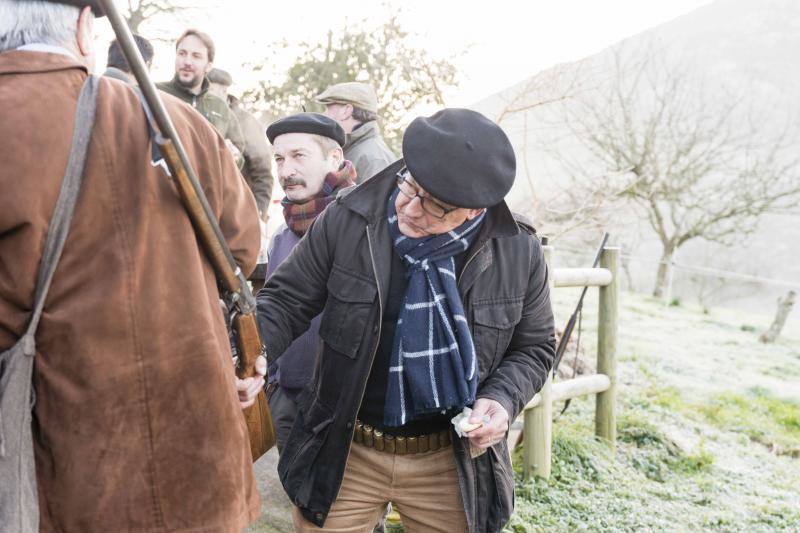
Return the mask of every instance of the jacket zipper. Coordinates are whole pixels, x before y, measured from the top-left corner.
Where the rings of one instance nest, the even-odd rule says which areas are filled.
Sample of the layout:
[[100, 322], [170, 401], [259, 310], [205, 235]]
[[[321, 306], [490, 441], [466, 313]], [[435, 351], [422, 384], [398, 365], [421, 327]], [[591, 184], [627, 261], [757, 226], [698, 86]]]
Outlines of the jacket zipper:
[[[371, 262], [376, 283], [379, 306], [379, 312], [377, 338], [378, 342], [375, 343], [375, 347], [372, 354], [369, 368], [367, 378], [364, 382], [360, 396], [359, 404], [359, 408], [364, 396], [367, 384], [374, 362], [374, 358], [377, 352], [382, 326], [383, 305], [380, 293], [380, 283], [378, 277], [377, 268], [375, 262], [373, 249], [369, 233], [369, 227], [367, 224], [365, 232], [367, 239]], [[346, 465], [349, 458], [352, 446], [352, 432], [348, 442], [348, 451], [345, 463]], [[351, 421], [351, 430], [355, 431], [355, 424], [358, 414], [358, 409], [355, 416]], [[342, 482], [340, 482], [334, 500], [334, 503], [338, 498], [339, 493], [341, 489]]]

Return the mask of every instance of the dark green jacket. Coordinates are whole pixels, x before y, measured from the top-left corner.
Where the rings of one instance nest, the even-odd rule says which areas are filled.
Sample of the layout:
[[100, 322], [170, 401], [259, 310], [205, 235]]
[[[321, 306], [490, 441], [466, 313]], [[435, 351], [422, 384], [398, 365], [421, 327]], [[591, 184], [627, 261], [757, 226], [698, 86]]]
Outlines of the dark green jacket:
[[208, 80], [204, 78], [199, 95], [195, 95], [177, 81], [175, 77], [171, 81], [158, 83], [156, 87], [184, 101], [193, 107], [210, 122], [223, 137], [231, 141], [242, 153], [245, 147], [245, 141], [237, 119], [224, 100], [208, 92], [209, 86]]

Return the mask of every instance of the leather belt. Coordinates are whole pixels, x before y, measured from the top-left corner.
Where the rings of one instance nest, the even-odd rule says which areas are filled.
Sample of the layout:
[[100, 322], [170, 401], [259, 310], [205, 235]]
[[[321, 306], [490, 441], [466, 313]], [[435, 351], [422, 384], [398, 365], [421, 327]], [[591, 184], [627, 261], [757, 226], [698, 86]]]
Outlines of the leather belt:
[[353, 437], [353, 441], [364, 446], [383, 452], [401, 455], [424, 453], [441, 449], [451, 445], [451, 438], [449, 429], [435, 433], [411, 437], [394, 436], [385, 433], [357, 420]]

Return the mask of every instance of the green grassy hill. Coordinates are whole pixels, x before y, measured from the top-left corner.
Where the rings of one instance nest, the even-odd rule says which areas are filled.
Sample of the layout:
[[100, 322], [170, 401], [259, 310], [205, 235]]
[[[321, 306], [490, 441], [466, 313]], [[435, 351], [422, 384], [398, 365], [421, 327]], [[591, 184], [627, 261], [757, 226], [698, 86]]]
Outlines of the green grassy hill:
[[[797, 309], [776, 345], [759, 344], [757, 335], [768, 326], [771, 318], [724, 310], [704, 314], [699, 308], [664, 305], [648, 297], [622, 292], [620, 309], [618, 422], [619, 442], [615, 450], [593, 438], [593, 396], [574, 401], [568, 412], [554, 423], [552, 479], [523, 482], [518, 476], [517, 509], [507, 531], [800, 531], [800, 318]], [[593, 360], [597, 304], [590, 299], [585, 306], [583, 343]], [[567, 317], [577, 295], [558, 289], [554, 301], [559, 324]], [[517, 453], [515, 467], [522, 465]]]

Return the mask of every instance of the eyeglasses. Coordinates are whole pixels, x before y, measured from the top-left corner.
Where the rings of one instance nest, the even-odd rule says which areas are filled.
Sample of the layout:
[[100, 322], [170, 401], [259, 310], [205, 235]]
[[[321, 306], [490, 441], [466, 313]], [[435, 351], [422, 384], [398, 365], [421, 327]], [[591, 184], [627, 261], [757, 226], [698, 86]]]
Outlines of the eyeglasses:
[[415, 198], [419, 198], [422, 209], [427, 213], [439, 219], [444, 219], [450, 213], [460, 208], [457, 207], [447, 207], [443, 206], [428, 196], [421, 196], [416, 186], [407, 181], [408, 171], [404, 166], [396, 175], [397, 186], [400, 192], [405, 196], [411, 200]]

